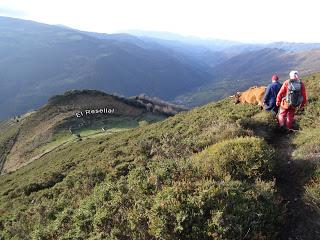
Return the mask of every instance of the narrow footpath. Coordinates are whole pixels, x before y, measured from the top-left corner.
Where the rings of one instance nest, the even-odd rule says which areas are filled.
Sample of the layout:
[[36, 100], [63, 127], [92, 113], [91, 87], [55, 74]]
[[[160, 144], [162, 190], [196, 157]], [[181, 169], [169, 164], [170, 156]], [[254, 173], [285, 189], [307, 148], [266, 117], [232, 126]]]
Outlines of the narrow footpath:
[[309, 181], [314, 169], [314, 164], [310, 161], [295, 159], [292, 158], [292, 154], [294, 150], [294, 146], [292, 145], [291, 140], [295, 133], [286, 134], [275, 131], [270, 135], [272, 136], [266, 138], [266, 141], [276, 149], [279, 162], [278, 172], [276, 174], [276, 186], [283, 199], [283, 204], [286, 205], [287, 210], [284, 216], [284, 224], [281, 229], [279, 239], [284, 240], [320, 240], [320, 217], [318, 213], [303, 201], [304, 189], [305, 184]]

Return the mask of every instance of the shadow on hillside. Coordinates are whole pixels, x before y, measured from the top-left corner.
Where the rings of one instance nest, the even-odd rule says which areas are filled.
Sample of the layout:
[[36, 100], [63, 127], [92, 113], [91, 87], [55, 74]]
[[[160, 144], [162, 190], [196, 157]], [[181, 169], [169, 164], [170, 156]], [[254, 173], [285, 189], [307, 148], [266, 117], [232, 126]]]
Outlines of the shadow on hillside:
[[273, 140], [269, 142], [277, 150], [278, 161], [275, 174], [276, 180], [276, 185], [285, 205], [287, 210], [283, 217], [284, 222], [280, 232], [279, 239], [287, 240], [290, 239], [309, 240], [320, 239], [319, 222], [320, 216], [314, 208], [306, 203], [304, 199], [305, 189], [305, 185], [310, 181], [314, 174], [316, 169], [316, 163], [312, 161], [296, 159], [292, 159], [292, 154], [294, 147], [290, 142], [292, 136], [290, 135], [277, 132], [273, 132]]
[[262, 138], [275, 149], [277, 158], [276, 160], [274, 176], [276, 180], [276, 185], [281, 199], [287, 210], [283, 215], [283, 224], [280, 228], [279, 239], [288, 240], [311, 240], [320, 239], [320, 213], [312, 206], [306, 203], [304, 199], [305, 185], [310, 181], [316, 170], [316, 165], [315, 161], [308, 160], [292, 159], [292, 153], [295, 147], [291, 143], [291, 139], [294, 133], [288, 134], [279, 131], [276, 122], [274, 118], [264, 113], [258, 113], [256, 116], [241, 123], [240, 124], [244, 127], [251, 130], [255, 135]]
[[278, 239], [298, 239], [309, 240], [320, 239], [319, 222], [320, 216], [315, 209], [304, 201], [305, 185], [309, 182], [315, 171], [316, 166], [313, 162], [305, 160], [300, 160], [282, 159], [282, 164], [279, 165], [279, 170], [276, 175], [276, 184], [279, 192], [283, 199], [283, 204], [286, 204], [287, 211], [284, 216], [284, 222]]

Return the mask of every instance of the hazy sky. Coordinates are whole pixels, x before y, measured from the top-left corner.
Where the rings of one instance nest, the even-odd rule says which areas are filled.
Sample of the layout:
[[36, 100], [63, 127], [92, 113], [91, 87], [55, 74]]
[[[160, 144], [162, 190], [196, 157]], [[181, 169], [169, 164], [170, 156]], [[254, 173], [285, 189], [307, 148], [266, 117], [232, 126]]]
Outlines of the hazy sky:
[[254, 42], [282, 41], [301, 42], [320, 42], [320, 30], [318, 25], [320, 14], [320, 0], [199, 0], [87, 0], [0, 0], [0, 15], [28, 19], [51, 24], [61, 24], [83, 30], [110, 33], [133, 29], [174, 32], [184, 35], [191, 35], [206, 38], [214, 38]]

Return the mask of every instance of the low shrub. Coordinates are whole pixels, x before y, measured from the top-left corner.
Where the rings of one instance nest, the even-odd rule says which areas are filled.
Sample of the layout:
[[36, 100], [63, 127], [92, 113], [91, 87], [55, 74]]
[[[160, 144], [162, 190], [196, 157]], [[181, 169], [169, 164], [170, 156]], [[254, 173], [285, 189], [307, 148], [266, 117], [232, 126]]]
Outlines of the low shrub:
[[318, 212], [320, 214], [320, 172], [320, 166], [318, 166], [318, 167], [309, 183], [305, 188], [305, 193], [304, 197], [305, 201], [312, 205]]
[[320, 128], [310, 128], [306, 129], [305, 129], [297, 134], [293, 140], [293, 145], [294, 143], [297, 147], [293, 153], [293, 154], [295, 158], [312, 160], [313, 159], [319, 159], [320, 157]]
[[149, 214], [150, 229], [150, 233], [158, 239], [258, 239], [258, 235], [262, 239], [275, 239], [277, 232], [276, 225], [280, 220], [279, 214], [281, 211], [275, 203], [273, 191], [273, 183], [259, 182], [253, 186], [237, 181], [215, 182], [212, 180], [202, 180], [197, 182], [189, 181], [177, 182], [171, 186], [163, 188], [156, 196]]
[[236, 180], [251, 180], [268, 176], [272, 172], [275, 158], [275, 152], [264, 140], [254, 137], [242, 137], [234, 139], [222, 141], [209, 147], [191, 158], [197, 168], [206, 176], [210, 177], [217, 176], [223, 178], [230, 177]]

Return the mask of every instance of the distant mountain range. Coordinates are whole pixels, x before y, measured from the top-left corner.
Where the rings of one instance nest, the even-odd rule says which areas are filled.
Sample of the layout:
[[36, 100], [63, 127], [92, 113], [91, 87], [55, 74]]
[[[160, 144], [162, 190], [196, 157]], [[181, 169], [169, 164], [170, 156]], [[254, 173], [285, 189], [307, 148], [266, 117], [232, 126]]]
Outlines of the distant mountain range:
[[186, 56], [158, 44], [148, 44], [135, 37], [123, 34], [107, 35], [103, 38], [93, 34], [65, 28], [16, 19], [1, 17], [0, 22], [0, 119], [25, 112], [30, 109], [38, 107], [45, 103], [50, 96], [71, 89], [97, 89], [112, 93], [116, 92], [125, 96], [136, 95], [142, 93], [167, 99], [172, 99], [176, 96], [203, 84], [208, 82], [212, 77], [208, 72], [208, 67]]
[[204, 104], [233, 94], [238, 91], [241, 91], [253, 85], [267, 85], [271, 80], [272, 74], [277, 73], [279, 76], [281, 81], [288, 79], [288, 74], [291, 69], [298, 69], [302, 76], [312, 73], [316, 71], [320, 71], [320, 49], [314, 49], [306, 51], [288, 51], [277, 48], [264, 48], [264, 49], [246, 52], [235, 56], [212, 68], [210, 71], [214, 79], [210, 83], [205, 85], [186, 94], [180, 96], [176, 98], [176, 102], [183, 103], [191, 107]]
[[72, 89], [95, 89], [127, 96], [138, 95], [142, 93], [169, 101], [173, 101], [190, 106], [194, 106], [214, 100], [233, 93], [237, 89], [241, 90], [253, 84], [266, 84], [273, 73], [277, 72], [284, 78], [290, 69], [295, 68], [304, 73], [310, 73], [319, 70], [319, 52], [320, 44], [314, 43], [288, 43], [282, 42], [267, 44], [248, 44], [230, 41], [179, 36], [171, 33], [132, 31], [127, 33], [111, 34], [85, 32], [59, 25], [50, 25], [0, 16], [0, 120], [18, 115], [41, 106], [53, 95]]
[[264, 48], [277, 48], [282, 49], [288, 51], [295, 51], [293, 52], [301, 51], [305, 51], [320, 48], [320, 43], [307, 43], [285, 42], [278, 42], [259, 44], [252, 44], [226, 40], [218, 39], [213, 39], [207, 38], [207, 39], [189, 36], [182, 36], [178, 34], [164, 32], [146, 31], [140, 31], [136, 30], [134, 31], [126, 31], [130, 34], [142, 38], [151, 38], [161, 40], [173, 41], [206, 47], [211, 50], [216, 51], [223, 51], [227, 53], [238, 52], [238, 53], [243, 52], [249, 51], [260, 50]]

